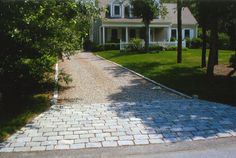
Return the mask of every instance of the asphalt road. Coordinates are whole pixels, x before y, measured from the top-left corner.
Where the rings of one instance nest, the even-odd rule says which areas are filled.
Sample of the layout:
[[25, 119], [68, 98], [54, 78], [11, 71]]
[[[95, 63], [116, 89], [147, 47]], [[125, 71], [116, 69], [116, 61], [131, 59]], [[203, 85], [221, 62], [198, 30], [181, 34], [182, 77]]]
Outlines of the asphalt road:
[[0, 158], [59, 158], [116, 158], [191, 158], [236, 158], [236, 138], [225, 138], [221, 139], [206, 141], [185, 142], [170, 144], [166, 145], [166, 144], [155, 145], [137, 146], [109, 148], [86, 149], [78, 150], [62, 150], [42, 152], [31, 152], [9, 153], [0, 153]]

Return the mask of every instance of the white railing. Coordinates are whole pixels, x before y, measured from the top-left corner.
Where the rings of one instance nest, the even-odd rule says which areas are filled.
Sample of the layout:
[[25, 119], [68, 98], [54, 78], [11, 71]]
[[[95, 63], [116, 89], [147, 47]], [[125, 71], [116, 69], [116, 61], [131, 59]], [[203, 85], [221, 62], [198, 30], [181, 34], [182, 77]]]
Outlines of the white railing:
[[[167, 41], [160, 41], [158, 42], [150, 42], [150, 46], [155, 45], [157, 45], [165, 47], [174, 46], [178, 46], [178, 41], [169, 42]], [[186, 41], [184, 41], [186, 40], [182, 41], [182, 47], [185, 48], [186, 46]]]
[[[161, 41], [157, 42], [150, 42], [149, 45], [152, 46], [158, 45], [163, 47], [176, 46], [177, 48], [178, 44], [178, 41], [171, 42], [165, 41]], [[126, 42], [120, 41], [120, 50], [125, 50], [128, 45], [128, 43]], [[182, 47], [185, 48], [186, 48], [186, 41], [184, 41], [186, 40], [182, 41]], [[145, 42], [144, 44], [144, 40], [142, 43], [142, 46], [144, 46]]]

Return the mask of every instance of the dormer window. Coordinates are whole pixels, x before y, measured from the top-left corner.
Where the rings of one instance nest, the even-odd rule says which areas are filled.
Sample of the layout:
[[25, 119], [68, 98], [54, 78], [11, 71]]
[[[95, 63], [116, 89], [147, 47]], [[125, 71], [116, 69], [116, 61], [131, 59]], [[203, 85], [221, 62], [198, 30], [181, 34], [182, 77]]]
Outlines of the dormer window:
[[113, 7], [113, 13], [114, 17], [121, 17], [121, 6], [118, 4], [114, 4]]

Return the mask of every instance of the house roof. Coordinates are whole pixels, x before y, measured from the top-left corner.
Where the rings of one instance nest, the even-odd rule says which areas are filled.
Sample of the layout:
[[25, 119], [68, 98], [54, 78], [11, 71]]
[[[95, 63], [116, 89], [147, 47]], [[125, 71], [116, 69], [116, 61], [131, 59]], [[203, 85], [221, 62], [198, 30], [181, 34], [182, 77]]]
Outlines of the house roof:
[[[167, 10], [167, 15], [164, 15], [166, 16], [159, 19], [155, 19], [151, 22], [154, 23], [166, 23], [177, 24], [177, 4], [175, 3], [163, 3], [163, 6], [165, 6]], [[184, 7], [182, 11], [182, 24], [185, 25], [193, 25], [197, 24], [197, 22], [196, 20], [189, 9], [190, 8]], [[118, 18], [105, 18], [105, 16], [104, 12], [102, 15], [103, 19], [104, 17], [104, 22], [111, 23], [123, 23], [121, 22], [130, 23], [141, 23], [142, 21], [142, 19], [136, 19]], [[104, 7], [104, 9], [108, 5], [110, 0], [99, 0], [99, 7]]]

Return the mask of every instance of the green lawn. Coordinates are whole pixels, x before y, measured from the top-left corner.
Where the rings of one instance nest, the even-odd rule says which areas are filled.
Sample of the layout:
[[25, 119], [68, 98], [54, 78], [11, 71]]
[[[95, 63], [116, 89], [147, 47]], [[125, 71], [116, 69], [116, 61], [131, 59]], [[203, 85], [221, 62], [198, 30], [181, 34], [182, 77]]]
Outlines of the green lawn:
[[16, 99], [13, 97], [6, 102], [8, 103], [4, 103], [0, 102], [0, 142], [7, 138], [10, 134], [12, 134], [18, 130], [33, 118], [44, 111], [49, 108], [50, 104], [49, 103], [49, 94], [33, 94], [35, 95], [31, 95], [23, 97]]
[[[145, 76], [150, 78], [169, 87], [190, 95], [197, 94], [202, 99], [235, 105], [235, 78], [223, 76], [216, 76], [213, 78], [207, 78], [205, 74], [206, 70], [200, 67], [201, 63], [201, 49], [190, 49], [183, 52], [183, 64], [176, 64], [176, 51], [162, 51], [158, 53], [121, 53], [118, 51], [111, 51], [97, 52], [97, 54], [105, 58], [120, 64], [124, 66], [142, 74]], [[228, 64], [229, 59], [230, 55], [235, 53], [232, 51], [225, 51], [221, 50], [219, 53], [219, 64]]]

